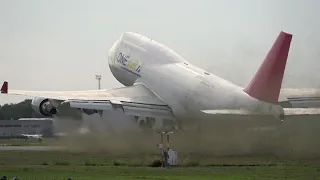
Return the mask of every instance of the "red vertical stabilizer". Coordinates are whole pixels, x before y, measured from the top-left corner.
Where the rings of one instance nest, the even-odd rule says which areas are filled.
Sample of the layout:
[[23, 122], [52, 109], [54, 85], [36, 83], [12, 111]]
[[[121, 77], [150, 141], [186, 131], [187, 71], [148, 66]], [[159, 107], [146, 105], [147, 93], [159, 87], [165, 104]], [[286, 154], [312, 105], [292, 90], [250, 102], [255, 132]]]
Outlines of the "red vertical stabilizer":
[[1, 89], [1, 93], [8, 93], [8, 82], [5, 81], [2, 86]]
[[259, 100], [268, 102], [273, 103], [277, 103], [278, 101], [280, 91], [286, 64], [290, 46], [292, 37], [292, 35], [282, 31], [277, 38], [272, 47], [268, 53], [262, 65], [261, 65], [253, 78], [247, 88], [243, 89], [247, 94]]

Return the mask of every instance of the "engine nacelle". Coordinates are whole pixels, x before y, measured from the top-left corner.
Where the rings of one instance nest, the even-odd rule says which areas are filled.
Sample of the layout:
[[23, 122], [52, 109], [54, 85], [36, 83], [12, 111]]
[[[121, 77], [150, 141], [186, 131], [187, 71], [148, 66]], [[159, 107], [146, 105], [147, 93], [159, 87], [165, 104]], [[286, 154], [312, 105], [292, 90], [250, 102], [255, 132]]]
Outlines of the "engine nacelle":
[[31, 104], [33, 109], [38, 113], [43, 114], [41, 115], [48, 117], [57, 114], [57, 108], [53, 106], [48, 98], [36, 97], [32, 100], [32, 102]]

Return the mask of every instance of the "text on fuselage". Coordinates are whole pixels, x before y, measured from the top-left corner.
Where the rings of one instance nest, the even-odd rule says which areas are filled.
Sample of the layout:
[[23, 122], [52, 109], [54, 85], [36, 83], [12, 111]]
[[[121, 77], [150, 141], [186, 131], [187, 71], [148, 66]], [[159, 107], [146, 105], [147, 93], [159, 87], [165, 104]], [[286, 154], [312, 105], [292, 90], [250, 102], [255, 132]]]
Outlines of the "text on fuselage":
[[132, 71], [137, 72], [139, 73], [141, 69], [143, 66], [143, 62], [137, 61], [139, 60], [133, 60], [129, 58], [131, 57], [127, 55], [122, 53], [119, 53], [119, 54], [117, 58], [117, 62], [123, 67], [127, 69]]

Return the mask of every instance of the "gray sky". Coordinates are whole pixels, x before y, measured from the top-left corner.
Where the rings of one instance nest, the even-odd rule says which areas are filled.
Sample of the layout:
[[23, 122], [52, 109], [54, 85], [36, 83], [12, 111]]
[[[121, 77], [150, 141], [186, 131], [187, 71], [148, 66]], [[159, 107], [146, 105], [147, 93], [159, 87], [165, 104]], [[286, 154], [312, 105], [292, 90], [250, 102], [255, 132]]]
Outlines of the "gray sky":
[[[93, 75], [102, 74], [102, 88], [112, 88], [122, 86], [115, 79], [110, 72], [107, 61], [107, 51], [122, 32], [129, 31], [140, 33], [156, 40], [173, 49], [192, 63], [196, 65], [242, 86], [247, 86], [279, 32], [283, 30], [294, 34], [291, 49], [284, 80], [284, 87], [320, 87], [320, 77], [319, 56], [320, 38], [318, 34], [320, 32], [319, 13], [320, 1], [316, 0], [215, 0], [123, 0], [50, 0], [0, 0], [0, 80], [9, 80], [9, 89], [42, 90], [83, 90], [96, 89], [98, 85]], [[25, 97], [4, 96], [0, 95], [0, 104], [20, 101]]]

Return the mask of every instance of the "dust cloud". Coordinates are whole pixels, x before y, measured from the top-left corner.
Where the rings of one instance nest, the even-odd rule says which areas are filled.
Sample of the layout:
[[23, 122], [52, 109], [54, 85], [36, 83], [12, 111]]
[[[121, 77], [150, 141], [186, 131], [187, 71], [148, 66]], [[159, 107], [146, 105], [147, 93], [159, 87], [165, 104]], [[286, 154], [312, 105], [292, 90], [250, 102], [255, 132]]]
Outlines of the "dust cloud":
[[[216, 125], [207, 125], [199, 131], [195, 130], [177, 132], [170, 136], [170, 146], [175, 150], [183, 154], [201, 154], [211, 156], [271, 156], [297, 158], [320, 158], [320, 142], [318, 138], [320, 135], [319, 127], [320, 123], [315, 117], [310, 116], [308, 117], [297, 117], [286, 120], [285, 122], [276, 127], [261, 129], [256, 129], [249, 127], [234, 125], [231, 126], [230, 123]], [[124, 132], [111, 134], [106, 131], [95, 131], [87, 134], [72, 133], [68, 136], [59, 140], [59, 145], [65, 146], [71, 151], [100, 152], [119, 154], [127, 154], [136, 153], [151, 154], [158, 153], [157, 144], [160, 143], [160, 134], [151, 131], [147, 132]], [[65, 128], [72, 126], [71, 120], [65, 125], [61, 127]], [[163, 141], [166, 143], [166, 136]], [[76, 121], [75, 125], [80, 124]]]
[[55, 117], [53, 120], [53, 125], [54, 133], [67, 132], [71, 133], [77, 131], [80, 127], [81, 129], [82, 124], [82, 120], [78, 119], [78, 120], [76, 119], [64, 117], [62, 118]]

